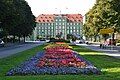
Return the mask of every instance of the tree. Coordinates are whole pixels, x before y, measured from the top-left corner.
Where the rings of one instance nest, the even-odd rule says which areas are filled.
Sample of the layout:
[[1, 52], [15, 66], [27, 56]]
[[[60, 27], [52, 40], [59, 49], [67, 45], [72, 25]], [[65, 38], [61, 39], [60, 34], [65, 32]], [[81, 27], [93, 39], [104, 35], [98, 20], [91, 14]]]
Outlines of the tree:
[[120, 22], [119, 21], [119, 14], [120, 16], [119, 11], [120, 13], [118, 6], [120, 6], [120, 0], [96, 0], [96, 3], [93, 7], [86, 15], [87, 18], [86, 19], [85, 25], [84, 32], [88, 32], [90, 37], [90, 35], [93, 35], [98, 34], [100, 29], [107, 28], [112, 28], [116, 30], [118, 27]]
[[3, 13], [6, 15], [2, 16], [0, 15], [0, 17], [2, 17], [0, 21], [2, 22], [2, 23], [1, 27], [6, 35], [6, 36], [9, 35], [13, 35], [15, 39], [15, 35], [16, 36], [20, 38], [21, 37], [25, 37], [30, 35], [30, 33], [31, 35], [35, 26], [35, 19], [34, 15], [33, 15], [31, 10], [28, 4], [25, 0], [2, 0], [0, 1], [2, 5], [0, 5], [1, 7], [0, 9], [4, 8], [3, 9], [5, 10], [1, 13], [0, 14], [3, 14]]

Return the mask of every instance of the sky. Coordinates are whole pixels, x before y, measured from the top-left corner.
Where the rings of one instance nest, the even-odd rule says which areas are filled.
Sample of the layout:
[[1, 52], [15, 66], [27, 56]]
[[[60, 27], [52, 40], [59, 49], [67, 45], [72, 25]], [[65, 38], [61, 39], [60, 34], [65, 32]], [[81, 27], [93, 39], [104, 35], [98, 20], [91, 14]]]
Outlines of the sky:
[[40, 15], [41, 14], [82, 14], [84, 16], [87, 11], [88, 13], [89, 9], [91, 9], [94, 4], [96, 0], [26, 0], [31, 8], [31, 9], [33, 13], [36, 17]]

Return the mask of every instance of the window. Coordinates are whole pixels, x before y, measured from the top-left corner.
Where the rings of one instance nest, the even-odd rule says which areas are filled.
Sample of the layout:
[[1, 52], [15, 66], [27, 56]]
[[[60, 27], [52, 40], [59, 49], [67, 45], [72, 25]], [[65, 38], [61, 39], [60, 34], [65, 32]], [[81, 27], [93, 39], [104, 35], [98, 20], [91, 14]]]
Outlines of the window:
[[61, 29], [61, 26], [59, 26], [59, 29]]
[[61, 19], [58, 20], [61, 21]]
[[55, 24], [58, 25], [58, 23]]
[[66, 28], [69, 29], [69, 27]]
[[50, 29], [50, 26], [48, 26], [48, 29]]
[[47, 27], [44, 28], [47, 29]]
[[65, 21], [64, 18], [63, 21]]
[[67, 34], [69, 34], [69, 30], [67, 30]]
[[50, 30], [48, 30], [48, 35], [50, 32]]
[[63, 26], [63, 30], [65, 27], [66, 26]]
[[64, 26], [64, 23], [63, 24]]
[[53, 27], [50, 28], [53, 29]]
[[61, 25], [61, 23], [58, 24]]
[[74, 28], [75, 30], [75, 25]]
[[53, 23], [50, 24], [53, 25]]

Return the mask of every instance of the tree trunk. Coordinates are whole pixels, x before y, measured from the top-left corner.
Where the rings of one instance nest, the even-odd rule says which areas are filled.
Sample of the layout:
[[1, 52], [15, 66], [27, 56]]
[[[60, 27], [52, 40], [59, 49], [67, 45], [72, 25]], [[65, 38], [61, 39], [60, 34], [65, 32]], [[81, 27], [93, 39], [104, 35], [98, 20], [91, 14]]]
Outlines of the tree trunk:
[[20, 36], [18, 36], [19, 40], [19, 44], [20, 42]]
[[15, 34], [13, 37], [13, 43], [15, 43]]
[[114, 40], [115, 34], [113, 32], [112, 37], [112, 45], [116, 45], [115, 38]]
[[5, 37], [5, 43], [7, 43], [7, 34]]
[[25, 35], [23, 36], [24, 38], [24, 43], [25, 41]]

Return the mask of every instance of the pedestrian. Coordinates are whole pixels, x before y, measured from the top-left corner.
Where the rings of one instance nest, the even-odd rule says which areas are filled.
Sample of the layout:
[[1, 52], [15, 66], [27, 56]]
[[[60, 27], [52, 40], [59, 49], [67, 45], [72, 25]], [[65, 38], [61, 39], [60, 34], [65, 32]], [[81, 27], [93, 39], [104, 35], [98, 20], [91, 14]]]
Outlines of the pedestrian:
[[102, 43], [100, 43], [100, 48], [102, 48]]

